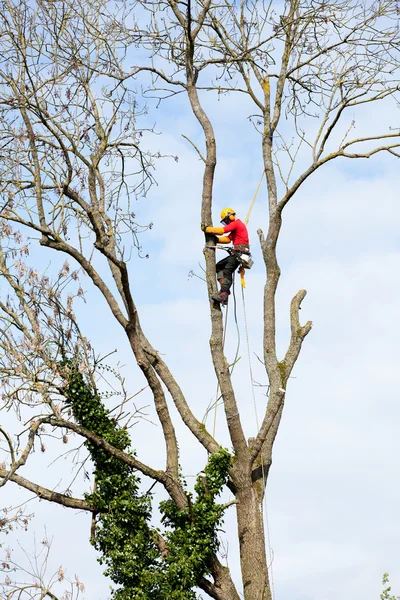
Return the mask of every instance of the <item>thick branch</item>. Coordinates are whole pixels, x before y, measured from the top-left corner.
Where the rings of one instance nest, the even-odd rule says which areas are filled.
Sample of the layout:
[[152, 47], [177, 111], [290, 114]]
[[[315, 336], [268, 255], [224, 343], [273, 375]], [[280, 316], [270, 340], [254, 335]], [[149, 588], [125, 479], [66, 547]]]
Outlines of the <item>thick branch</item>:
[[380, 146], [368, 152], [350, 153], [344, 151], [344, 149], [354, 144], [372, 141], [382, 139], [386, 139], [400, 137], [400, 134], [392, 133], [379, 136], [373, 136], [352, 140], [348, 142], [340, 149], [311, 164], [307, 170], [303, 172], [293, 184], [280, 201], [278, 205], [279, 212], [281, 212], [288, 202], [308, 177], [324, 164], [339, 157], [348, 158], [369, 158], [375, 154], [383, 151], [392, 152], [394, 148], [400, 147], [400, 144], [392, 144], [384, 146]]
[[32, 423], [29, 429], [28, 441], [19, 459], [12, 463], [10, 470], [3, 478], [0, 482], [0, 488], [4, 486], [7, 482], [16, 472], [19, 468], [25, 464], [30, 453], [33, 447], [38, 428], [41, 422], [38, 420]]
[[178, 384], [167, 366], [156, 351], [152, 348], [148, 341], [143, 334], [143, 345], [151, 363], [157, 374], [167, 388], [183, 421], [193, 434], [210, 453], [216, 452], [220, 446], [209, 433], [201, 422], [199, 422], [193, 414]]
[[290, 5], [289, 13], [285, 20], [287, 21], [285, 35], [285, 44], [282, 56], [280, 73], [278, 77], [273, 116], [271, 122], [271, 126], [272, 132], [274, 132], [278, 124], [280, 118], [282, 107], [282, 98], [287, 76], [287, 69], [292, 52], [294, 42], [294, 38], [297, 28], [297, 21], [294, 17], [295, 13], [299, 6], [299, 0], [291, 0]]
[[300, 305], [306, 295], [306, 290], [300, 290], [294, 297], [291, 302], [290, 312], [291, 328], [291, 338], [288, 350], [285, 356], [284, 362], [286, 379], [290, 376], [290, 374], [299, 355], [303, 341], [306, 336], [311, 330], [313, 322], [309, 321], [303, 326], [300, 325], [299, 316]]
[[253, 465], [260, 452], [270, 430], [280, 409], [282, 407], [285, 395], [285, 391], [283, 388], [279, 388], [275, 394], [271, 394], [270, 397], [265, 415], [260, 429], [255, 440], [251, 445], [251, 465]]
[[291, 338], [288, 350], [283, 361], [271, 366], [272, 377], [270, 378], [271, 386], [271, 393], [266, 412], [259, 432], [255, 440], [251, 445], [251, 463], [253, 464], [261, 451], [269, 433], [278, 428], [280, 417], [278, 416], [282, 409], [286, 391], [286, 384], [295, 363], [299, 355], [303, 340], [311, 329], [312, 324], [309, 320], [304, 326], [300, 326], [299, 317], [299, 311], [301, 303], [306, 294], [306, 290], [300, 290], [292, 300], [290, 309], [291, 329]]
[[54, 232], [45, 227], [40, 226], [17, 215], [6, 214], [1, 216], [9, 221], [21, 224], [27, 227], [43, 234], [40, 244], [58, 251], [67, 254], [76, 260], [89, 276], [94, 284], [101, 292], [108, 304], [113, 314], [119, 323], [124, 327], [127, 325], [127, 320], [120, 309], [111, 291], [89, 261], [74, 247], [67, 243]]
[[4, 480], [9, 480], [26, 489], [34, 493], [39, 498], [62, 505], [69, 508], [88, 511], [95, 512], [95, 508], [83, 500], [70, 497], [70, 496], [53, 491], [39, 485], [30, 481], [16, 473], [11, 474], [11, 472], [4, 469], [0, 469], [0, 476]]
[[135, 309], [133, 321], [129, 323], [125, 329], [132, 349], [139, 367], [142, 371], [146, 379], [153, 394], [154, 402], [158, 417], [160, 421], [166, 446], [167, 472], [172, 475], [177, 485], [179, 485], [179, 456], [178, 445], [176, 435], [163, 389], [155, 371], [152, 366], [146, 354], [142, 345], [141, 329], [136, 309]]
[[161, 470], [155, 470], [141, 462], [133, 456], [122, 451], [116, 448], [99, 436], [91, 432], [79, 425], [63, 419], [57, 419], [49, 417], [41, 418], [41, 423], [47, 423], [54, 427], [66, 428], [71, 430], [85, 438], [111, 455], [120, 460], [124, 463], [133, 467], [152, 479], [161, 483], [169, 493], [179, 508], [181, 509], [186, 507], [186, 498], [181, 489], [179, 484], [167, 473]]
[[229, 569], [221, 564], [217, 557], [213, 556], [210, 562], [210, 570], [215, 582], [213, 583], [204, 578], [198, 586], [202, 589], [210, 596], [216, 600], [240, 600], [239, 595], [232, 581]]

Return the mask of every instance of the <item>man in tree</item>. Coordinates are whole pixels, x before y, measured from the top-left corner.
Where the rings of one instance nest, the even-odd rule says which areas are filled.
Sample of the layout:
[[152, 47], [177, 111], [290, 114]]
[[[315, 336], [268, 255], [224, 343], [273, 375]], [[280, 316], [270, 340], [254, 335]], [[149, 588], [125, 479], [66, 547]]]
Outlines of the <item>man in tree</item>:
[[247, 227], [241, 220], [236, 218], [236, 214], [233, 208], [224, 208], [221, 213], [221, 222], [225, 227], [220, 227], [206, 226], [202, 224], [201, 229], [207, 233], [223, 237], [218, 237], [218, 243], [227, 244], [232, 242], [233, 249], [226, 258], [222, 259], [216, 264], [217, 278], [221, 286], [219, 294], [212, 296], [213, 300], [223, 305], [227, 304], [231, 286], [233, 274], [240, 264], [239, 257], [241, 253], [249, 253], [249, 240]]

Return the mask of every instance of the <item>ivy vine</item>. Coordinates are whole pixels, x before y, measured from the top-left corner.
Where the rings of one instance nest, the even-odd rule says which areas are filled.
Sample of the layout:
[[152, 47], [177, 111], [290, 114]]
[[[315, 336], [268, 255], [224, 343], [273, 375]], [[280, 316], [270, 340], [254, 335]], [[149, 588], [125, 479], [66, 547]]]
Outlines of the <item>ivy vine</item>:
[[[93, 462], [96, 488], [92, 494], [87, 494], [86, 498], [98, 511], [95, 534], [93, 544], [100, 553], [99, 563], [106, 565], [105, 572], [118, 587], [112, 591], [113, 600], [195, 600], [197, 596], [194, 589], [209, 572], [210, 557], [219, 549], [218, 531], [223, 519], [224, 506], [215, 502], [227, 481], [232, 458], [229, 452], [222, 448], [210, 456], [204, 471], [197, 479], [194, 490], [196, 494], [187, 493], [187, 507], [180, 511], [172, 500], [161, 501], [160, 508], [164, 529], [162, 533], [168, 548], [167, 555], [163, 559], [155, 542], [155, 533], [150, 523], [152, 514], [152, 496], [140, 491], [140, 479], [132, 466], [127, 465], [89, 441], [85, 441], [86, 446]], [[120, 427], [104, 406], [97, 390], [93, 390], [80, 372], [70, 366], [65, 393], [66, 403], [70, 406], [77, 423], [101, 437], [117, 449], [134, 455], [128, 431]]]

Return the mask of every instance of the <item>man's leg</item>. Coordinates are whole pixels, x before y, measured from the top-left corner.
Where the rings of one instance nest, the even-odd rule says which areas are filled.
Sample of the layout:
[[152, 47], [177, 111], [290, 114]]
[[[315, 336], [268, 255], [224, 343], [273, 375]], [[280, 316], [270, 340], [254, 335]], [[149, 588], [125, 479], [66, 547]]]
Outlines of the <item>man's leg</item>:
[[224, 305], [226, 305], [228, 301], [228, 297], [230, 293], [230, 288], [232, 284], [232, 277], [234, 272], [239, 264], [235, 256], [230, 255], [226, 258], [218, 262], [216, 266], [217, 273], [217, 277], [221, 285], [221, 289], [219, 295], [212, 296], [212, 299]]
[[224, 277], [224, 270], [228, 261], [230, 257], [230, 256], [227, 257], [217, 262], [216, 267], [217, 278], [218, 282], [222, 285], [222, 281]]
[[221, 292], [229, 292], [231, 285], [232, 287], [232, 282], [233, 274], [239, 265], [239, 263], [234, 255], [230, 255], [226, 260], [227, 261], [223, 269], [223, 274], [221, 286]]

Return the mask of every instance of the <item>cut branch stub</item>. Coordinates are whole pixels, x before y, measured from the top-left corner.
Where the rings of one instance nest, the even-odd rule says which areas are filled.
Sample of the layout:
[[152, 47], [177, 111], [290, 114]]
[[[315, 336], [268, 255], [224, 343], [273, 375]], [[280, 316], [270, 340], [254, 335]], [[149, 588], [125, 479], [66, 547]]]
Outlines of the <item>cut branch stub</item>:
[[299, 312], [302, 302], [306, 295], [306, 290], [300, 290], [294, 297], [291, 302], [290, 312], [291, 330], [291, 338], [288, 350], [285, 356], [284, 362], [286, 366], [286, 377], [288, 378], [299, 355], [302, 343], [304, 339], [311, 330], [313, 322], [309, 321], [303, 326], [301, 326], [299, 318]]

